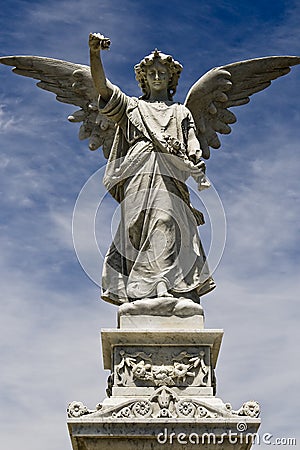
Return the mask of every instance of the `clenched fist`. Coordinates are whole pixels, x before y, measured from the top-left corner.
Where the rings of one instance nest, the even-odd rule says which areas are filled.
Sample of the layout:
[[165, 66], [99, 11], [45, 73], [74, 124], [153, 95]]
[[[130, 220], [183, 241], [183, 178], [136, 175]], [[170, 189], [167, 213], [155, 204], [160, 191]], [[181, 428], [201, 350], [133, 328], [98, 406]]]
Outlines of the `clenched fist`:
[[89, 36], [89, 46], [91, 51], [93, 52], [97, 52], [101, 50], [108, 50], [111, 42], [109, 38], [103, 36], [102, 34], [98, 33], [90, 33]]

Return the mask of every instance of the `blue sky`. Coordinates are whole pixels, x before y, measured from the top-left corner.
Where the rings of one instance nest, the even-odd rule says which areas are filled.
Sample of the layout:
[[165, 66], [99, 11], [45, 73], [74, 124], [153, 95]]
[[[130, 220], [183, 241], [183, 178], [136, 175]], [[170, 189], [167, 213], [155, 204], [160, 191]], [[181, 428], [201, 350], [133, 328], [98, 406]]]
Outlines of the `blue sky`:
[[[116, 326], [116, 308], [99, 300], [99, 287], [88, 278], [79, 264], [73, 247], [71, 225], [75, 201], [84, 184], [94, 172], [106, 163], [100, 151], [90, 152], [85, 141], [77, 140], [78, 127], [65, 119], [76, 108], [56, 102], [52, 94], [37, 89], [33, 81], [16, 76], [4, 65], [0, 70], [1, 210], [0, 225], [1, 327], [1, 419], [3, 448], [45, 450], [71, 447], [65, 424], [67, 403], [79, 399], [92, 408], [104, 398], [108, 373], [102, 369], [99, 336], [100, 328]], [[252, 98], [250, 104], [235, 110], [238, 120], [231, 135], [222, 137], [222, 149], [215, 152], [207, 164], [208, 174], [223, 203], [228, 227], [224, 255], [214, 275], [218, 288], [203, 299], [207, 328], [224, 328], [225, 334], [217, 369], [218, 395], [236, 409], [246, 400], [257, 399], [263, 408], [261, 433], [268, 432], [277, 437], [296, 437], [300, 443], [297, 418], [298, 410], [299, 364], [297, 356], [299, 337], [298, 314], [299, 270], [299, 225], [300, 67], [294, 67], [290, 74], [274, 82], [270, 88]], [[103, 55], [107, 76], [130, 95], [140, 95], [131, 67], [156, 47], [173, 56], [184, 65], [176, 99], [182, 102], [191, 85], [210, 68], [239, 60], [268, 55], [300, 55], [300, 4], [296, 1], [181, 1], [87, 0], [41, 1], [9, 0], [2, 5], [0, 16], [0, 55], [23, 54], [45, 56], [88, 64], [87, 38], [90, 31], [98, 31], [112, 38], [111, 51]], [[110, 222], [115, 205], [107, 200], [97, 219], [99, 245], [105, 250], [111, 239]], [[209, 245], [208, 225], [202, 232], [205, 246]], [[100, 264], [91, 249], [90, 260]]]

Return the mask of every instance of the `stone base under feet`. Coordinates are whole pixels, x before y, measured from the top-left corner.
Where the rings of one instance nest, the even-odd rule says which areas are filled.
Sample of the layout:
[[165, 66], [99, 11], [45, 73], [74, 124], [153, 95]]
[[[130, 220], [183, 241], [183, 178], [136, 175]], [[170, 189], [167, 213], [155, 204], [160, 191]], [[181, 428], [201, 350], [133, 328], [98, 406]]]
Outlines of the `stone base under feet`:
[[197, 315], [203, 315], [203, 310], [200, 304], [193, 301], [193, 300], [182, 297], [178, 298], [172, 297], [158, 297], [154, 298], [147, 298], [123, 304], [119, 307], [119, 315], [124, 315], [139, 316], [143, 315], [162, 316], [166, 317], [170, 316], [187, 317], [191, 317]]

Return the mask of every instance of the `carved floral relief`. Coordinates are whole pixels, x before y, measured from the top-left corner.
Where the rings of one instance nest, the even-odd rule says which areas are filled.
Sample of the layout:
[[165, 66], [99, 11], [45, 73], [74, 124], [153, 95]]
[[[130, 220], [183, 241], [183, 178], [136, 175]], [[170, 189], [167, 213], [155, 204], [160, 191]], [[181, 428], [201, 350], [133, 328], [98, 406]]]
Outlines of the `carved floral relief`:
[[209, 368], [205, 363], [205, 352], [202, 350], [197, 353], [190, 353], [183, 351], [171, 358], [164, 364], [158, 364], [153, 362], [153, 355], [141, 351], [131, 354], [121, 349], [119, 355], [120, 363], [115, 366], [116, 386], [136, 386], [139, 382], [143, 382], [147, 385], [162, 386], [179, 386], [192, 385], [197, 376], [197, 386], [208, 386], [208, 379]]

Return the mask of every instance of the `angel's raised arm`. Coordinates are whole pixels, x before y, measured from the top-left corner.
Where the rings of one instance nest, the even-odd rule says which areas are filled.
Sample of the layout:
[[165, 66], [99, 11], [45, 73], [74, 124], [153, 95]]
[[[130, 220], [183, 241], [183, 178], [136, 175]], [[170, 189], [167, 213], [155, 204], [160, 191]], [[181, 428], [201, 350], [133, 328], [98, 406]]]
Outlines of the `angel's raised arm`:
[[89, 37], [90, 59], [90, 65], [92, 78], [96, 89], [98, 93], [105, 102], [108, 102], [112, 94], [113, 90], [113, 86], [106, 77], [105, 74], [100, 54], [102, 50], [107, 50], [110, 44], [110, 40], [99, 33], [90, 33]]

